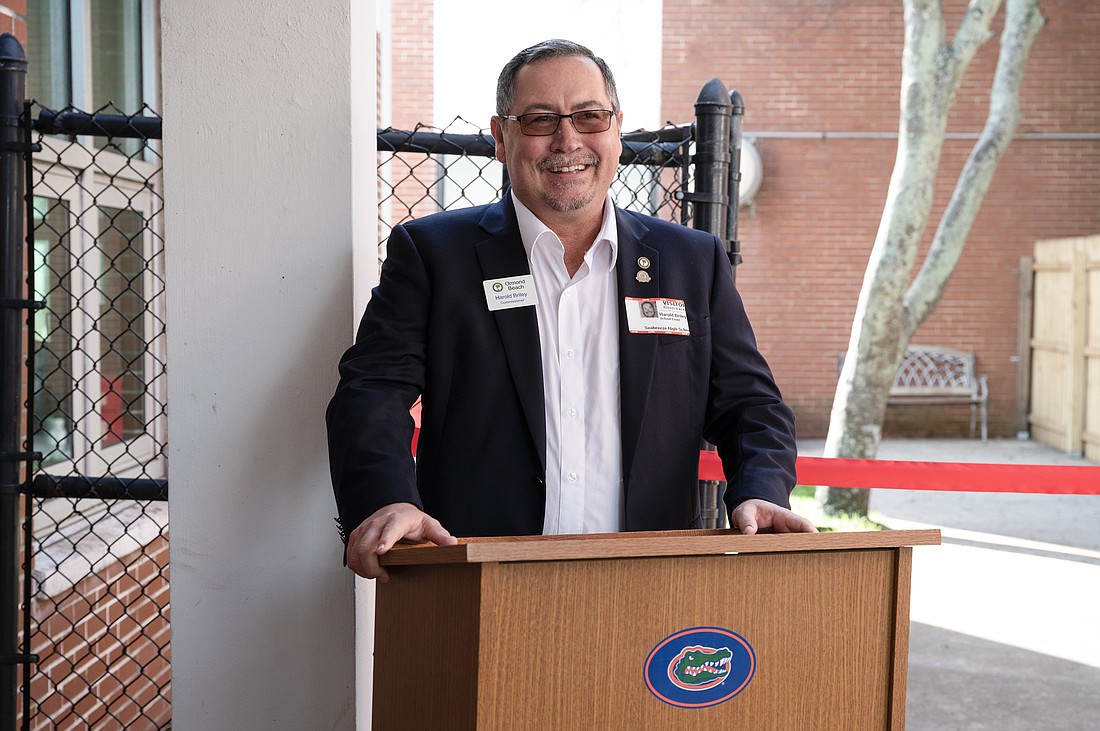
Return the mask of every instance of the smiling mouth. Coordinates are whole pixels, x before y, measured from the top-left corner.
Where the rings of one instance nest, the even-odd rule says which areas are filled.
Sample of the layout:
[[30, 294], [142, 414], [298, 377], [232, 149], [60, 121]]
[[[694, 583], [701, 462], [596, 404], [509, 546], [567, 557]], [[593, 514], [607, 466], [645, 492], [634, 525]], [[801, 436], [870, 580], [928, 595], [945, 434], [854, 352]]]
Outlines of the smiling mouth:
[[581, 164], [575, 165], [561, 167], [555, 167], [549, 168], [550, 172], [557, 173], [568, 173], [579, 172], [584, 170], [589, 166]]
[[541, 163], [539, 167], [541, 171], [557, 174], [568, 174], [581, 172], [597, 164], [598, 160], [572, 160], [550, 159]]

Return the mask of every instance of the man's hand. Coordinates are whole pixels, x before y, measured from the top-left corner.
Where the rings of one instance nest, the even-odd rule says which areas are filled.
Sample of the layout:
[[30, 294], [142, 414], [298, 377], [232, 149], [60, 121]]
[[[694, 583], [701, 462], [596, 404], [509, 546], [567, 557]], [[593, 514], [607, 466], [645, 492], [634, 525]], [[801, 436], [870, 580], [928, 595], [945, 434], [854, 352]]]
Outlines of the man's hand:
[[409, 503], [396, 503], [385, 506], [377, 511], [351, 532], [347, 546], [347, 565], [353, 572], [367, 579], [377, 578], [384, 582], [389, 580], [388, 573], [380, 566], [379, 557], [389, 551], [398, 541], [415, 542], [430, 541], [440, 545], [451, 545], [457, 543], [457, 539], [453, 536], [436, 520]]
[[733, 512], [730, 525], [745, 535], [752, 535], [768, 529], [776, 533], [810, 533], [818, 531], [811, 521], [781, 506], [759, 499], [749, 499], [740, 504]]

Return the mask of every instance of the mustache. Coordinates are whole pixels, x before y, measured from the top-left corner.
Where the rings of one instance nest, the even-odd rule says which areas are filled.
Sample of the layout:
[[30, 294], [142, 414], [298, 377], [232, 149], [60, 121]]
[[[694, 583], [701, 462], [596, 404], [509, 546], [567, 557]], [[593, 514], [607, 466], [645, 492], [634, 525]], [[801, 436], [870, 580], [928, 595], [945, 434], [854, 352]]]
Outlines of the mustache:
[[600, 165], [600, 160], [599, 156], [589, 153], [574, 155], [553, 155], [539, 162], [537, 167], [540, 172], [553, 168], [567, 167], [577, 165]]

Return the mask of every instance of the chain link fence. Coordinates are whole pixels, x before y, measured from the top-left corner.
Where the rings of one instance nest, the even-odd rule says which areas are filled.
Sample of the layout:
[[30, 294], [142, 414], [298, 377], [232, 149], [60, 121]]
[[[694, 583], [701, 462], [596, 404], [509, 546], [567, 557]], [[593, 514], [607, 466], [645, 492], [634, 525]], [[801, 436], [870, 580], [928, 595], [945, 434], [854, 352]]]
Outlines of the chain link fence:
[[25, 693], [23, 729], [160, 729], [170, 725], [170, 667], [165, 336], [160, 134], [160, 118], [148, 107], [129, 117], [110, 107], [87, 114], [75, 109], [52, 111], [30, 104], [27, 111], [35, 147], [28, 176], [28, 237], [31, 297], [40, 303], [31, 321], [30, 448], [36, 455], [24, 577], [28, 591], [25, 649], [39, 658]]
[[[461, 117], [457, 117], [442, 129], [420, 124], [411, 131], [387, 129], [378, 131], [379, 222], [380, 260], [385, 258], [385, 242], [391, 229], [403, 222], [439, 211], [493, 202], [501, 197], [507, 183], [503, 165], [495, 160], [495, 143], [488, 131], [477, 127]], [[684, 193], [691, 185], [690, 153], [694, 137], [693, 125], [670, 125], [659, 130], [630, 132], [623, 135], [623, 151], [611, 194], [621, 207], [684, 223], [689, 221], [689, 209], [684, 204]]]

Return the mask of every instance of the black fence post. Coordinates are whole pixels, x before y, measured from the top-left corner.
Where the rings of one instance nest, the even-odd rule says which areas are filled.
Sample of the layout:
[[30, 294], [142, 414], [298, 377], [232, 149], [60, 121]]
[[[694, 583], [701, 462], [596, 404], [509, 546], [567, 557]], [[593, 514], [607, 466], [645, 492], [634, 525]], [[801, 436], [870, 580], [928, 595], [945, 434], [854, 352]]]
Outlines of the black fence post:
[[727, 251], [735, 278], [737, 267], [742, 261], [738, 236], [739, 206], [740, 208], [739, 185], [742, 177], [740, 169], [743, 140], [742, 126], [744, 111], [744, 102], [739, 90], [730, 90], [731, 116], [730, 139], [731, 162], [729, 170], [729, 199], [726, 235]]
[[24, 270], [24, 223], [25, 217], [23, 156], [26, 146], [20, 118], [23, 112], [27, 66], [26, 55], [19, 41], [10, 33], [0, 36], [0, 728], [16, 729], [18, 668], [25, 660], [20, 654], [18, 633], [20, 601], [19, 591], [21, 466], [28, 461], [28, 448], [23, 447], [23, 343], [26, 313], [31, 304], [27, 297]]
[[[695, 186], [694, 191], [686, 197], [694, 206], [692, 218], [693, 227], [711, 233], [724, 241], [728, 223], [731, 147], [730, 135], [732, 107], [726, 86], [718, 78], [712, 78], [700, 91], [695, 105], [696, 125], [696, 150], [693, 161]], [[722, 508], [723, 484], [717, 481], [700, 480], [701, 520], [704, 528], [719, 528], [725, 525], [725, 512]], [[704, 442], [703, 448], [713, 450], [713, 446]]]
[[694, 208], [692, 219], [694, 228], [706, 231], [724, 239], [726, 232], [729, 198], [728, 192], [730, 156], [730, 124], [732, 108], [726, 87], [718, 78], [712, 78], [701, 90], [695, 104], [696, 128], [696, 151], [693, 158], [695, 169], [695, 190], [688, 197]]

